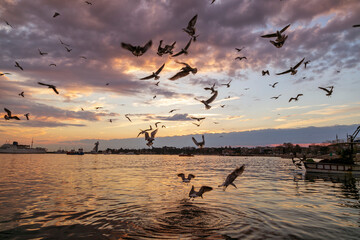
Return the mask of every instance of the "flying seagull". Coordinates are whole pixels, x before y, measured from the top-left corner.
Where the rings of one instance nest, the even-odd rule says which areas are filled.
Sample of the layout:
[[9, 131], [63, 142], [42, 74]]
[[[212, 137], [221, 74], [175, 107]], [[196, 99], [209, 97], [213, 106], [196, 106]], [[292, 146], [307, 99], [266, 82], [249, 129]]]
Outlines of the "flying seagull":
[[291, 75], [295, 75], [297, 72], [297, 70], [296, 69], [301, 65], [305, 58], [302, 59], [302, 60], [293, 67], [290, 67], [290, 69], [280, 73], [275, 74], [277, 75], [281, 75], [284, 74], [291, 73]]
[[24, 97], [24, 92], [22, 90], [22, 92], [17, 95]]
[[122, 48], [123, 48], [130, 51], [134, 55], [138, 57], [144, 54], [152, 45], [152, 40], [149, 40], [143, 47], [139, 46], [134, 46], [130, 44], [122, 42], [121, 44]]
[[245, 59], [246, 60], [248, 59], [244, 56], [242, 57], [236, 57], [235, 60], [240, 60]]
[[197, 146], [201, 149], [204, 147], [205, 143], [204, 135], [202, 135], [202, 142], [198, 142], [193, 136], [192, 139], [196, 146]]
[[62, 41], [59, 37], [59, 39], [60, 43], [65, 46], [70, 47], [70, 45], [63, 42]]
[[51, 66], [55, 66], [56, 68], [56, 64], [52, 63], [48, 65]]
[[9, 75], [11, 75], [11, 73], [6, 73], [8, 72], [4, 73], [0, 73], [0, 76]]
[[159, 86], [160, 81], [157, 81], [159, 82], [155, 83], [156, 86]]
[[211, 4], [213, 4], [215, 1], [216, 0], [212, 0]]
[[334, 86], [331, 86], [326, 88], [320, 87], [317, 88], [324, 90], [326, 92], [326, 96], [330, 96], [329, 97], [332, 95]]
[[149, 129], [141, 130], [140, 128], [140, 131], [138, 135], [136, 136], [138, 137], [143, 134], [147, 132], [147, 131], [151, 131], [152, 129], [152, 127], [151, 124]]
[[67, 52], [71, 52], [73, 50], [69, 48], [65, 46], [65, 47], [67, 51]]
[[39, 53], [41, 56], [46, 55], [49, 53], [43, 52], [39, 49], [38, 48]]
[[125, 114], [125, 116], [131, 123], [132, 121], [129, 117], [130, 114]]
[[297, 96], [295, 97], [290, 98], [289, 101], [290, 103], [292, 100], [297, 101], [298, 101], [298, 97], [301, 96], [303, 96], [303, 94], [297, 94]]
[[218, 91], [215, 91], [215, 92], [209, 99], [205, 100], [200, 100], [196, 98], [194, 98], [194, 99], [203, 103], [204, 104], [206, 109], [210, 109], [211, 107], [209, 104], [214, 101], [218, 94]]
[[230, 83], [233, 81], [231, 80], [226, 84], [220, 84], [223, 85], [227, 86], [228, 89], [230, 87]]
[[12, 28], [13, 28], [13, 27], [8, 21], [4, 20], [5, 23]]
[[188, 49], [191, 44], [192, 40], [192, 38], [190, 38], [190, 39], [186, 46], [184, 47], [186, 48], [182, 48], [181, 51], [173, 55], [172, 56], [172, 57], [176, 57], [182, 54], [183, 54], [187, 55], [188, 53]]
[[192, 174], [188, 174], [188, 176], [186, 179], [185, 176], [183, 173], [181, 173], [176, 176], [181, 177], [183, 182], [188, 183], [190, 182], [192, 178], [194, 178], [196, 177]]
[[197, 118], [198, 117], [193, 117], [191, 116], [190, 118], [195, 120], [200, 121], [205, 119], [205, 117]]
[[172, 45], [165, 45], [163, 48], [162, 45], [163, 40], [160, 40], [160, 42], [158, 48], [157, 54], [160, 56], [164, 55], [165, 54], [171, 54], [172, 56], [173, 52], [174, 51], [172, 51], [176, 43], [176, 41], [173, 42]]
[[304, 62], [305, 70], [306, 68], [308, 63], [309, 65], [310, 61], [310, 60]]
[[224, 105], [220, 105], [221, 108], [224, 108], [226, 106]]
[[165, 65], [165, 62], [157, 71], [152, 73], [153, 74], [146, 77], [139, 79], [142, 80], [148, 80], [152, 78], [154, 78], [154, 80], [157, 80], [161, 77], [159, 76], [158, 76], [160, 72], [161, 72]]
[[216, 90], [215, 89], [215, 83], [211, 86], [213, 87], [205, 87], [204, 90], [210, 90], [212, 95]]
[[193, 68], [189, 65], [187, 63], [181, 62], [176, 61], [176, 63], [185, 65], [185, 67], [181, 68], [181, 71], [177, 73], [173, 76], [168, 80], [176, 80], [183, 77], [187, 76], [191, 71], [192, 74], [196, 74], [197, 72], [197, 68]]
[[155, 136], [158, 130], [159, 129], [154, 129], [156, 130], [152, 131], [150, 137], [148, 132], [145, 132], [145, 140], [147, 141], [146, 145], [150, 147], [153, 145], [153, 141], [155, 140]]
[[157, 128], [159, 127], [157, 125], [162, 122], [156, 122], [155, 125], [156, 129]]
[[355, 28], [356, 27], [360, 27], [360, 24], [356, 24], [356, 25], [351, 26]]
[[24, 69], [20, 66], [18, 62], [15, 62], [15, 67], [17, 67], [23, 71]]
[[236, 178], [242, 174], [245, 168], [245, 165], [243, 165], [240, 167], [235, 169], [232, 173], [228, 175], [224, 183], [218, 186], [219, 187], [223, 187], [224, 192], [228, 186], [231, 185], [235, 187], [236, 188], [237, 188], [235, 184], [233, 183]]
[[241, 48], [234, 48], [238, 51], [236, 52], [239, 52], [243, 49], [245, 48], [243, 47]]
[[175, 111], [176, 111], [181, 109], [173, 109], [168, 112], [171, 113]]
[[56, 88], [56, 86], [52, 85], [39, 82], [37, 83], [40, 85], [49, 86], [47, 87], [53, 89], [56, 94], [60, 94], [59, 93]]
[[55, 12], [53, 16], [53, 18], [54, 18], [60, 15], [58, 12]]
[[192, 37], [194, 36], [196, 31], [195, 26], [197, 19], [197, 13], [188, 23], [187, 27], [182, 29], [184, 30], [182, 31], [184, 31], [190, 35]]
[[267, 75], [265, 74], [270, 75], [269, 70], [264, 71], [266, 70], [262, 70], [262, 76], [263, 76]]
[[275, 84], [269, 84], [269, 86], [272, 86], [270, 87], [275, 88], [275, 86], [279, 83], [277, 82], [273, 83]]
[[29, 119], [29, 113], [27, 113], [23, 115], [25, 116], [28, 121]]
[[5, 115], [4, 116], [5, 120], [15, 119], [16, 120], [20, 120], [20, 118], [16, 116], [12, 116], [12, 115], [11, 111], [6, 108], [4, 108], [4, 109], [7, 114]]
[[292, 162], [294, 165], [296, 167], [300, 169], [302, 169], [302, 161], [301, 160], [297, 160], [297, 161], [293, 159], [295, 158], [292, 158]]
[[280, 95], [272, 97], [270, 98], [273, 99], [277, 100], [281, 95], [280, 93]]
[[270, 41], [275, 47], [280, 48], [282, 47], [288, 37], [287, 35], [283, 34], [282, 33], [291, 25], [289, 24], [279, 31], [276, 31], [276, 33], [274, 33], [263, 35], [260, 37], [267, 38], [271, 38], [276, 37], [275, 41]]
[[192, 186], [191, 191], [190, 190], [189, 195], [190, 199], [193, 198], [193, 201], [196, 197], [200, 197], [203, 198], [202, 194], [203, 195], [206, 192], [208, 192], [212, 190], [214, 188], [206, 186], [202, 186], [198, 192], [197, 193], [194, 189], [194, 186]]
[[87, 1], [84, 2], [89, 5], [93, 5], [91, 2]]

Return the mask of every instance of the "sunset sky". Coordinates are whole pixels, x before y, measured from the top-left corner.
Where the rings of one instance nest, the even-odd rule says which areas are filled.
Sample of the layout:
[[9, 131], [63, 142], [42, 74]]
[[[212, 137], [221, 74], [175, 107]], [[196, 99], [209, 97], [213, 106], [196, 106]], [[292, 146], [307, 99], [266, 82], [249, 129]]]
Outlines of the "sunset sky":
[[[221, 134], [268, 129], [291, 129], [359, 124], [360, 110], [360, 28], [351, 27], [360, 23], [360, 2], [356, 0], [218, 0], [212, 5], [210, 0], [90, 0], [91, 5], [82, 0], [65, 1], [55, 0], [2, 0], [0, 7], [0, 73], [12, 73], [0, 77], [0, 103], [2, 115], [0, 122], [0, 145], [8, 141], [17, 141], [28, 145], [33, 137], [36, 144], [53, 150], [62, 147], [82, 147], [71, 142], [136, 138], [140, 130], [160, 122], [157, 137], [163, 137], [217, 133]], [[182, 30], [196, 13], [198, 17], [195, 27], [198, 39], [189, 46], [189, 54], [173, 58], [168, 55], [160, 56], [156, 54], [160, 39], [165, 44], [176, 42], [174, 53], [179, 51], [189, 42], [190, 36]], [[285, 33], [289, 37], [282, 48], [275, 48], [268, 39], [259, 37], [279, 30], [291, 23]], [[151, 39], [153, 45], [144, 55], [138, 57], [121, 47], [121, 42], [142, 46]], [[199, 71], [174, 81], [168, 80], [183, 67], [174, 60], [188, 63]], [[208, 111], [201, 102], [193, 98], [208, 100], [212, 93], [203, 89], [215, 84], [219, 94]], [[275, 75], [295, 65], [303, 58], [310, 61], [306, 69], [301, 64], [296, 75]], [[165, 66], [160, 74], [159, 85], [153, 79], [145, 81], [138, 80], [156, 71], [165, 62]], [[13, 114], [21, 117], [20, 121], [3, 119], [4, 108], [10, 109]], [[206, 117], [198, 128], [189, 116]], [[58, 88], [60, 95], [36, 82], [52, 84]], [[333, 94], [329, 97], [319, 87], [334, 86]], [[133, 147], [147, 147], [142, 135], [136, 141]], [[297, 102], [288, 100], [300, 93], [304, 94]], [[269, 70], [271, 76], [262, 76], [262, 70]], [[60, 38], [63, 43], [70, 45], [71, 53], [60, 42]], [[15, 60], [23, 67], [23, 71], [15, 67]], [[246, 60], [234, 60], [239, 56], [247, 56]], [[131, 122], [125, 118], [125, 114], [130, 114]], [[38, 49], [49, 54], [41, 56]], [[275, 89], [268, 85], [278, 82]], [[30, 112], [29, 121], [23, 116]], [[277, 100], [269, 98], [282, 94]], [[240, 53], [234, 49], [244, 47]], [[23, 90], [25, 98], [18, 96]], [[230, 87], [223, 86], [231, 81]], [[53, 18], [55, 12], [61, 14]], [[179, 110], [169, 113], [173, 108]]]

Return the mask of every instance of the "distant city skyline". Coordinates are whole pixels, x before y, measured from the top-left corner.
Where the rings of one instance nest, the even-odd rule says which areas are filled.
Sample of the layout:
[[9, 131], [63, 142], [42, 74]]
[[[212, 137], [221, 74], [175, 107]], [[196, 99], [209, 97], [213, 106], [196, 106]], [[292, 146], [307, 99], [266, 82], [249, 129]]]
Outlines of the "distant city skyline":
[[[0, 7], [0, 45], [2, 52], [0, 59], [0, 142], [11, 141], [30, 143], [33, 137], [36, 144], [51, 149], [85, 147], [88, 151], [95, 141], [100, 140], [100, 149], [107, 144], [111, 147], [119, 143], [137, 148], [147, 147], [143, 136], [135, 138], [141, 129], [155, 128], [155, 123], [160, 121], [153, 147], [165, 146], [192, 146], [191, 136], [207, 135], [207, 146], [238, 145], [248, 146], [278, 144], [293, 139], [301, 143], [319, 142], [334, 139], [334, 135], [323, 135], [319, 130], [328, 128], [329, 133], [347, 134], [336, 130], [336, 126], [344, 126], [345, 131], [360, 123], [360, 79], [360, 28], [352, 26], [360, 23], [360, 5], [358, 0], [340, 1], [325, 0], [304, 2], [300, 0], [284, 1], [218, 0], [212, 4], [206, 0], [157, 1], [135, 0], [120, 0], [92, 1], [92, 5], [79, 1], [42, 0], [24, 1], [4, 0]], [[173, 58], [166, 54], [159, 56], [157, 52], [160, 41], [163, 47], [176, 41], [174, 54], [185, 47], [191, 37], [183, 29], [196, 14], [196, 41], [192, 40], [187, 53]], [[289, 36], [279, 49], [271, 43], [275, 38], [260, 38], [290, 25], [282, 34]], [[141, 56], [137, 57], [122, 47], [122, 42], [142, 47], [151, 40], [153, 45]], [[168, 80], [186, 66], [178, 62], [186, 63], [197, 70], [196, 74], [191, 73], [174, 81]], [[206, 89], [214, 85], [218, 94], [208, 110], [199, 100], [208, 100], [213, 94]], [[139, 80], [158, 70], [164, 64], [158, 80]], [[288, 74], [278, 75], [303, 60], [308, 64], [300, 63], [295, 75]], [[5, 107], [22, 120], [5, 120]], [[52, 89], [37, 82], [56, 86], [59, 95]], [[322, 88], [332, 87], [333, 91], [330, 97]], [[269, 70], [270, 75], [262, 75], [262, 70]], [[288, 101], [302, 93], [297, 101]], [[206, 118], [200, 122], [190, 117]], [[291, 138], [286, 131], [299, 136]], [[311, 129], [320, 136], [310, 135]]]

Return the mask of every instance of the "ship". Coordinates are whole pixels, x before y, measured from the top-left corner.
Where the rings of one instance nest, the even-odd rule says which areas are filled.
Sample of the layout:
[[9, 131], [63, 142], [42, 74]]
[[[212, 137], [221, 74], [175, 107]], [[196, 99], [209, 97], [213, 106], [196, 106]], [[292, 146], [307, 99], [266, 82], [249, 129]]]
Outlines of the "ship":
[[8, 143], [3, 144], [0, 148], [0, 153], [17, 154], [33, 154], [46, 153], [46, 148], [37, 147], [35, 148], [32, 147], [32, 143], [30, 147], [30, 145], [22, 145], [20, 144], [16, 141], [15, 140], [12, 144]]
[[72, 151], [67, 152], [67, 155], [84, 155], [83, 148], [79, 148], [78, 151], [75, 151], [75, 149], [70, 150]]

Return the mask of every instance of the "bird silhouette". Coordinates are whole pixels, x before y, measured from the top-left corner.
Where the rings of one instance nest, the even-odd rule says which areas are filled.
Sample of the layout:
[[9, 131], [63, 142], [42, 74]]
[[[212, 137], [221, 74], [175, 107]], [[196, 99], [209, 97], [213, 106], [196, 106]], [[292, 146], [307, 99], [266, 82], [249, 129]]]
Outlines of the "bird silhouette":
[[262, 76], [263, 76], [267, 75], [265, 74], [270, 75], [269, 70], [264, 71], [266, 70], [262, 70]]
[[28, 121], [29, 119], [29, 115], [31, 114], [27, 113], [23, 115], [25, 116]]
[[6, 73], [8, 72], [4, 73], [0, 73], [0, 76], [9, 75], [11, 75], [11, 73]]
[[230, 83], [233, 81], [231, 79], [229, 82], [225, 84], [220, 84], [223, 85], [227, 86], [228, 89], [230, 87]]
[[292, 100], [297, 101], [298, 101], [298, 97], [303, 96], [303, 94], [297, 94], [297, 96], [295, 97], [290, 98], [289, 101], [290, 103]]
[[325, 91], [326, 92], [326, 96], [330, 96], [329, 97], [332, 95], [334, 86], [331, 86], [326, 88], [322, 87], [317, 87], [320, 89]]
[[205, 143], [204, 135], [202, 135], [202, 142], [198, 142], [193, 136], [192, 139], [196, 146], [197, 146], [201, 149], [204, 147]]
[[66, 46], [65, 45], [65, 50], [66, 48], [67, 52], [71, 52], [73, 50], [71, 49]]
[[356, 25], [351, 26], [355, 28], [357, 27], [360, 27], [360, 24], [356, 24]]
[[201, 118], [191, 116], [190, 118], [195, 120], [200, 121], [205, 119], [205, 117], [199, 117]]
[[56, 94], [60, 94], [59, 93], [56, 88], [56, 86], [52, 85], [39, 82], [38, 83], [39, 85], [48, 86], [48, 88], [54, 89], [53, 90]]
[[147, 141], [146, 145], [150, 147], [153, 145], [153, 141], [155, 140], [155, 136], [158, 130], [159, 129], [156, 129], [150, 133], [152, 134], [150, 136], [148, 132], [145, 132], [145, 140]]
[[176, 111], [181, 109], [173, 109], [168, 112], [171, 113], [175, 111]]
[[122, 48], [123, 48], [130, 51], [133, 55], [138, 57], [143, 55], [152, 45], [152, 40], [149, 40], [143, 47], [139, 46], [134, 46], [130, 44], [122, 42], [121, 44]]
[[280, 75], [288, 73], [291, 73], [291, 75], [295, 75], [297, 72], [297, 70], [296, 69], [301, 65], [305, 58], [302, 59], [302, 60], [293, 67], [290, 67], [290, 69], [280, 73], [275, 74], [278, 75]]
[[218, 94], [218, 91], [215, 91], [214, 93], [209, 99], [205, 100], [200, 100], [196, 98], [193, 98], [196, 100], [202, 102], [205, 106], [206, 109], [210, 109], [211, 107], [209, 104], [214, 101]]
[[192, 74], [196, 74], [197, 72], [197, 68], [193, 68], [189, 65], [187, 63], [175, 61], [179, 64], [182, 64], [186, 66], [182, 68], [181, 67], [181, 71], [177, 73], [173, 76], [170, 78], [169, 79], [169, 80], [173, 80], [173, 81], [186, 76], [191, 72]]
[[202, 123], [196, 124], [198, 123], [191, 123], [197, 126], [198, 128], [201, 124]]
[[24, 92], [22, 92], [17, 95], [24, 97]]
[[272, 97], [270, 98], [273, 99], [277, 100], [281, 95], [280, 93], [280, 95]]
[[16, 116], [13, 116], [11, 111], [9, 109], [5, 108], [4, 109], [7, 114], [5, 115], [4, 116], [5, 120], [15, 119], [16, 120], [20, 120], [20, 118]]
[[156, 126], [162, 122], [156, 122], [155, 125], [156, 128], [158, 128], [158, 126]]
[[182, 29], [184, 30], [182, 31], [184, 31], [190, 35], [192, 37], [194, 36], [196, 31], [195, 26], [197, 19], [197, 13], [188, 23], [187, 27]]
[[308, 64], [312, 61], [309, 60], [304, 62], [304, 66], [306, 69], [307, 65]]
[[244, 56], [242, 57], [236, 57], [235, 60], [240, 60], [245, 59], [246, 60], [248, 59]]
[[181, 51], [180, 51], [177, 53], [173, 55], [172, 56], [172, 57], [176, 57], [182, 54], [183, 54], [187, 55], [188, 53], [188, 49], [191, 44], [192, 40], [192, 38], [190, 38], [190, 39], [185, 47], [186, 48], [182, 48]]
[[131, 123], [132, 121], [129, 117], [130, 114], [125, 114], [125, 116]]
[[235, 169], [232, 173], [228, 175], [223, 184], [222, 184], [217, 187], [223, 187], [224, 192], [228, 186], [231, 185], [237, 188], [235, 184], [233, 183], [235, 179], [243, 173], [245, 168], [245, 165], [242, 165], [242, 166]]
[[53, 16], [53, 18], [54, 18], [60, 15], [58, 12], [55, 12]]
[[50, 64], [49, 65], [49, 66], [53, 66], [56, 67], [57, 65], [53, 63], [52, 63]]
[[168, 54], [172, 55], [173, 54], [173, 50], [175, 46], [176, 42], [175, 40], [172, 44], [173, 45], [165, 45], [163, 48], [162, 45], [163, 40], [160, 40], [160, 42], [158, 48], [157, 54], [160, 56], [165, 55], [163, 54]]
[[24, 70], [17, 61], [16, 63], [15, 61], [15, 67], [17, 67], [23, 71]]
[[13, 28], [13, 27], [8, 21], [4, 20], [5, 23], [12, 28]]
[[237, 52], [243, 51], [241, 50], [245, 48], [243, 47], [241, 48], [234, 48], [238, 51]]
[[165, 63], [155, 72], [154, 72], [150, 75], [146, 77], [139, 79], [142, 80], [150, 80], [148, 79], [154, 78], [154, 80], [157, 80], [161, 77], [159, 76], [158, 76], [160, 72], [161, 72], [165, 65]]
[[275, 84], [269, 84], [269, 86], [272, 86], [270, 87], [275, 88], [275, 86], [279, 83], [277, 82], [273, 83]]
[[212, 95], [215, 91], [215, 83], [211, 86], [213, 87], [205, 87], [204, 90], [210, 90]]
[[86, 1], [84, 2], [89, 5], [93, 5], [92, 2]]
[[39, 53], [41, 56], [46, 55], [49, 53], [43, 52], [39, 49], [38, 48]]
[[282, 33], [291, 25], [289, 24], [279, 31], [276, 31], [276, 33], [273, 33], [260, 36], [263, 38], [271, 38], [276, 37], [275, 41], [270, 41], [275, 47], [280, 48], [282, 47], [288, 37], [287, 35], [283, 34]]
[[59, 38], [60, 43], [65, 46], [70, 47], [70, 45], [65, 43]]
[[188, 183], [190, 182], [192, 178], [194, 178], [196, 177], [192, 174], [188, 174], [188, 176], [186, 179], [185, 174], [181, 173], [176, 176], [181, 177], [183, 182]]
[[197, 193], [194, 189], [194, 187], [193, 185], [189, 193], [189, 197], [190, 199], [193, 198], [193, 201], [196, 197], [200, 197], [203, 198], [203, 196], [202, 195], [206, 192], [208, 192], [212, 190], [214, 188], [206, 186], [202, 186], [198, 192]]

